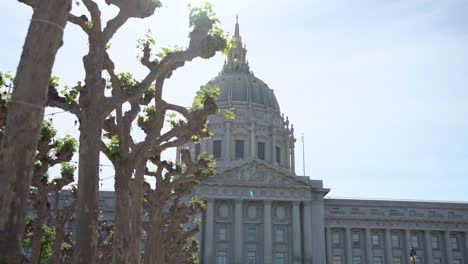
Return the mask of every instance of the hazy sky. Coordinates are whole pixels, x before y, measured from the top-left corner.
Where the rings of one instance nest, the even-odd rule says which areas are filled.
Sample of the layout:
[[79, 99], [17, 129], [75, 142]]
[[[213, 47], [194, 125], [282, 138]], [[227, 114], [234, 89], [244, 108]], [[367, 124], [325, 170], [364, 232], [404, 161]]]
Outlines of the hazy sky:
[[[301, 133], [305, 134], [306, 174], [315, 179], [322, 179], [326, 187], [331, 188], [330, 197], [353, 197], [468, 201], [468, 1], [394, 0], [324, 1], [302, 0], [241, 0], [233, 1], [219, 0], [212, 2], [225, 30], [233, 33], [236, 13], [239, 14], [241, 34], [248, 50], [248, 58], [253, 72], [274, 90], [281, 108], [295, 126], [298, 140], [296, 147], [297, 174], [302, 175], [302, 152]], [[164, 7], [156, 11], [153, 17], [145, 20], [133, 19], [112, 40], [111, 55], [116, 63], [117, 71], [130, 71], [141, 78], [147, 72], [137, 61], [136, 39], [151, 29], [159, 46], [187, 45], [188, 27], [188, 4], [199, 5], [204, 1], [164, 1]], [[2, 49], [0, 55], [0, 71], [15, 72], [31, 15], [31, 9], [15, 1], [0, 1]], [[225, 58], [220, 54], [210, 60], [195, 60], [176, 72], [169, 81], [165, 91], [166, 98], [180, 104], [189, 105], [197, 89], [217, 75]], [[64, 45], [58, 53], [53, 74], [61, 77], [61, 83], [71, 85], [83, 79], [82, 57], [87, 50], [87, 40], [76, 26], [68, 24], [65, 31]], [[53, 115], [54, 123], [64, 133], [77, 134], [72, 117], [66, 114]], [[99, 1], [107, 19], [116, 11]], [[112, 176], [111, 168], [103, 167], [102, 178]], [[112, 179], [104, 181], [103, 189], [112, 189]], [[73, 13], [80, 15], [85, 11], [74, 5]], [[47, 113], [59, 111], [54, 108]]]

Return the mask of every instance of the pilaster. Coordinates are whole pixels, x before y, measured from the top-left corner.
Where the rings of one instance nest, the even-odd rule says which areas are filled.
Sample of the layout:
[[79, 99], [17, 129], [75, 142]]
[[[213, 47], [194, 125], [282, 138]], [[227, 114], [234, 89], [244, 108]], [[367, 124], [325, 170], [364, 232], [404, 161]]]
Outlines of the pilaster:
[[430, 230], [426, 230], [424, 231], [425, 239], [425, 255], [426, 255], [425, 259], [425, 263], [429, 264], [433, 264], [433, 257], [432, 242]]
[[393, 263], [393, 255], [392, 246], [391, 233], [391, 229], [385, 229], [385, 250], [386, 262], [389, 263]]
[[409, 259], [410, 252], [412, 248], [411, 237], [411, 232], [409, 229], [405, 229], [404, 231], [405, 241], [405, 248], [404, 253], [405, 263], [410, 263], [410, 257]]
[[206, 216], [204, 231], [205, 231], [204, 260], [207, 264], [214, 262], [214, 205], [215, 207], [214, 199], [207, 199], [207, 207], [205, 216]]
[[264, 247], [264, 263], [267, 264], [272, 264], [273, 262], [273, 254], [272, 245], [273, 241], [272, 232], [272, 201], [266, 200], [264, 202], [264, 237], [263, 241]]
[[445, 246], [447, 259], [447, 263], [453, 263], [453, 255], [451, 242], [450, 235], [450, 231], [448, 230], [444, 232], [445, 242]]
[[365, 234], [366, 256], [367, 263], [373, 263], [373, 258], [372, 245], [371, 234], [371, 230], [370, 228], [366, 228], [365, 230]]
[[226, 161], [230, 161], [231, 159], [231, 149], [230, 151], [231, 143], [231, 121], [226, 121], [225, 124], [224, 145], [223, 143], [224, 149], [224, 160]]
[[327, 260], [326, 264], [333, 264], [332, 259], [333, 252], [332, 235], [332, 231], [330, 227], [327, 227], [326, 230], [326, 242]]
[[299, 206], [300, 202], [298, 202], [294, 201], [293, 203], [292, 201], [292, 216], [293, 242], [293, 263], [296, 264], [300, 264], [301, 262], [301, 235], [300, 214], [300, 208]]
[[303, 220], [304, 232], [304, 263], [307, 264], [312, 264], [312, 243], [313, 245], [312, 238], [312, 226], [311, 213], [312, 215], [311, 202], [309, 201], [305, 201], [304, 204]]
[[243, 202], [241, 199], [237, 199], [236, 201], [235, 199], [235, 205], [234, 226], [234, 264], [242, 264], [243, 262], [243, 207]]
[[351, 234], [351, 229], [349, 228], [345, 228], [345, 254], [346, 258], [345, 263], [348, 264], [352, 264], [352, 251]]

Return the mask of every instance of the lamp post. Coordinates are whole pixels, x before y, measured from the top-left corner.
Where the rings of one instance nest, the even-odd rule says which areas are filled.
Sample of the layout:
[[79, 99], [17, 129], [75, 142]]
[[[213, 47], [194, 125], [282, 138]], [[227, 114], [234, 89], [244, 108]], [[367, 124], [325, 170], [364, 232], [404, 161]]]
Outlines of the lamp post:
[[416, 263], [417, 253], [416, 255], [416, 251], [412, 246], [410, 253], [410, 264], [414, 264]]

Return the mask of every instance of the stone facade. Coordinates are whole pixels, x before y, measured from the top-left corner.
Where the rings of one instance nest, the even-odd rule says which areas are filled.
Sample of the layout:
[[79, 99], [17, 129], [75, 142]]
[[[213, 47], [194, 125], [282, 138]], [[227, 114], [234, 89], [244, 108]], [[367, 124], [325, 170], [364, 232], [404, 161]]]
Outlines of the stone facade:
[[294, 139], [294, 129], [280, 112], [280, 108], [273, 91], [251, 72], [246, 57], [247, 52], [240, 36], [237, 22], [234, 39], [236, 44], [231, 50], [220, 74], [209, 82], [206, 86], [218, 86], [220, 90], [219, 108], [232, 110], [237, 117], [233, 120], [226, 120], [222, 114], [211, 116], [209, 126], [214, 135], [212, 139], [191, 146], [195, 156], [204, 151], [214, 155], [217, 160], [217, 175], [199, 185], [196, 195], [207, 199], [207, 209], [202, 217], [203, 227], [199, 238], [202, 242], [201, 260], [206, 264], [294, 264], [298, 263], [317, 264], [394, 264], [409, 263], [409, 251], [414, 248], [417, 254], [416, 263], [433, 264], [468, 264], [468, 203], [456, 203], [331, 199], [325, 198], [329, 190], [323, 187], [322, 181], [295, 175]]

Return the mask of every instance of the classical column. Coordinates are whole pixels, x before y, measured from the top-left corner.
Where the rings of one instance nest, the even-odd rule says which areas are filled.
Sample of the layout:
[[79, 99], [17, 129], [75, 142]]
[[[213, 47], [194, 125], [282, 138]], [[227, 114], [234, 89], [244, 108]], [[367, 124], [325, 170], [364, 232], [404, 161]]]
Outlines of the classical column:
[[409, 263], [410, 262], [409, 255], [412, 248], [411, 237], [411, 231], [409, 229], [405, 229], [404, 231], [405, 239], [405, 248], [403, 252], [404, 252], [405, 263]]
[[345, 254], [346, 258], [345, 263], [348, 264], [352, 264], [352, 250], [351, 233], [351, 229], [349, 228], [345, 228]]
[[326, 263], [325, 234], [325, 225], [324, 218], [325, 220], [324, 209], [324, 202], [322, 197], [320, 193], [320, 196], [311, 202], [312, 220], [312, 235], [313, 239], [312, 244], [312, 251], [313, 263]]
[[234, 264], [242, 264], [243, 262], [243, 211], [242, 200], [238, 199], [236, 200], [235, 200], [234, 231]]
[[464, 234], [465, 236], [465, 242], [464, 240], [465, 244], [465, 252], [466, 258], [465, 262], [467, 262], [468, 260], [468, 232], [467, 230]]
[[445, 246], [447, 259], [447, 263], [453, 263], [453, 255], [451, 242], [450, 235], [450, 231], [446, 231], [444, 232], [445, 242]]
[[291, 170], [290, 163], [290, 140], [289, 136], [287, 136], [286, 145], [286, 161], [285, 165], [286, 167], [289, 171]]
[[208, 200], [207, 198], [207, 206], [205, 216], [206, 217], [204, 231], [205, 231], [204, 258], [205, 263], [210, 264], [214, 262], [214, 204], [214, 199], [209, 198]]
[[294, 175], [296, 175], [295, 166], [295, 147], [294, 142], [292, 142], [291, 149], [291, 170]]
[[266, 200], [264, 202], [264, 237], [263, 241], [264, 245], [264, 263], [267, 264], [272, 264], [273, 262], [273, 251], [272, 246], [273, 242], [272, 231], [272, 201]]
[[226, 161], [230, 161], [231, 159], [230, 144], [231, 146], [231, 123], [230, 121], [226, 121], [225, 124], [224, 144], [224, 160]]
[[272, 160], [271, 160], [273, 165], [277, 164], [276, 161], [276, 128], [273, 127], [272, 130], [272, 139], [271, 146]]
[[304, 204], [303, 220], [304, 232], [304, 263], [307, 264], [311, 264], [312, 262], [312, 222], [311, 218], [312, 214], [311, 205], [311, 201], [305, 201]]
[[299, 206], [300, 202], [296, 201], [292, 202], [292, 218], [293, 240], [293, 263], [296, 264], [296, 263], [300, 264], [301, 262], [301, 235], [300, 214], [300, 210]]
[[391, 234], [391, 230], [389, 229], [385, 229], [385, 247], [386, 253], [385, 251], [386, 258], [386, 262], [389, 263], [393, 263], [393, 258], [392, 245]]
[[429, 264], [433, 264], [433, 257], [432, 246], [432, 242], [430, 230], [426, 230], [424, 231], [425, 239], [425, 250], [426, 256], [425, 263]]
[[333, 247], [332, 240], [332, 231], [330, 227], [327, 227], [326, 230], [326, 242], [327, 260], [326, 264], [333, 264], [332, 259], [333, 253], [332, 255], [333, 251], [332, 245]]
[[373, 263], [373, 258], [372, 245], [371, 234], [371, 230], [370, 228], [366, 228], [365, 230], [365, 234], [366, 256], [367, 263]]
[[252, 120], [251, 127], [251, 157], [252, 159], [256, 158], [255, 151], [256, 147], [255, 136], [255, 124]]

